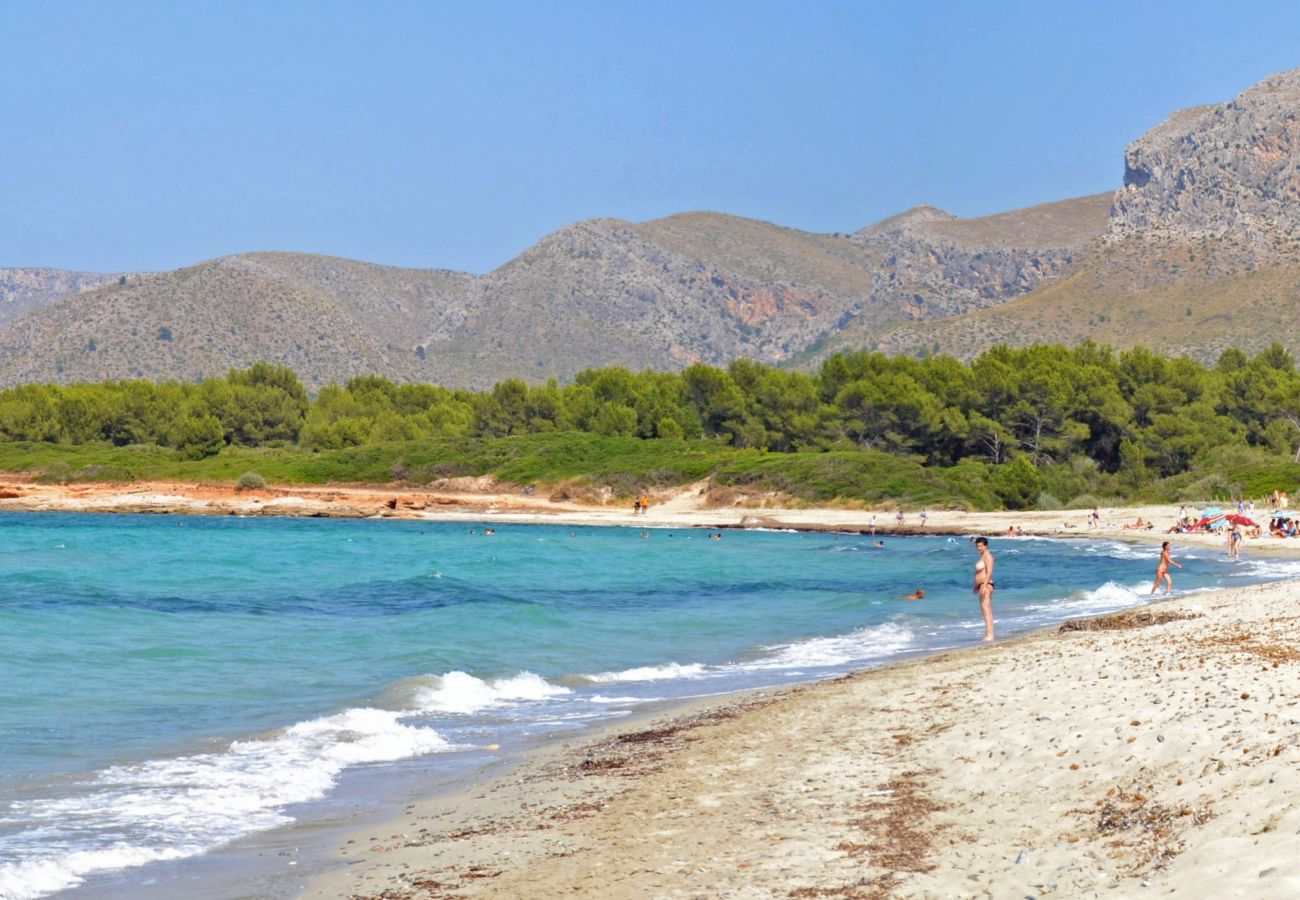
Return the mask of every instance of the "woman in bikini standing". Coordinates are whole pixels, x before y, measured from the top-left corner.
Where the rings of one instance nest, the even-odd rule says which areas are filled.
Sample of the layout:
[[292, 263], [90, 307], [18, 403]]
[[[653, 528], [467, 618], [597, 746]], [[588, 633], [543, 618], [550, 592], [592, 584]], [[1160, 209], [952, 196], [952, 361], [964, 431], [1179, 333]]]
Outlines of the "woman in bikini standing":
[[1170, 541], [1163, 542], [1155, 579], [1155, 583], [1151, 592], [1152, 596], [1157, 593], [1163, 580], [1167, 583], [1166, 594], [1172, 594], [1172, 577], [1169, 573], [1169, 566], [1172, 565], [1181, 569], [1182, 565], [1172, 560], [1170, 553]]
[[974, 567], [974, 592], [978, 597], [986, 631], [983, 641], [994, 641], [994, 624], [991, 601], [994, 588], [994, 558], [988, 548], [988, 539], [984, 537], [977, 537], [974, 544], [980, 556]]

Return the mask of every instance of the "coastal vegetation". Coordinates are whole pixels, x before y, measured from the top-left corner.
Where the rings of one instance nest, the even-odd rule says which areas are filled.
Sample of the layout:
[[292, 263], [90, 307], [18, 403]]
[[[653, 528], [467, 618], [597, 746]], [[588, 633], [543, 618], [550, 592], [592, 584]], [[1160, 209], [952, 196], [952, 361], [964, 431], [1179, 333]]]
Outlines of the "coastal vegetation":
[[860, 351], [836, 354], [810, 375], [739, 359], [725, 368], [696, 364], [679, 373], [604, 368], [582, 371], [571, 384], [529, 384], [512, 378], [478, 393], [365, 375], [324, 387], [312, 398], [291, 369], [264, 363], [196, 383], [128, 381], [72, 385], [29, 385], [0, 391], [0, 469], [55, 481], [190, 478], [233, 482], [254, 474], [275, 483], [398, 482], [425, 484], [454, 477], [490, 475], [510, 484], [618, 496], [709, 479], [714, 490], [779, 493], [796, 502], [1031, 508], [1082, 507], [1125, 500], [1198, 500], [1294, 489], [1300, 478], [1300, 377], [1294, 359], [1278, 344], [1252, 356], [1228, 349], [1213, 366], [1136, 349], [1119, 352], [1087, 342], [1074, 347], [992, 348], [968, 364], [946, 356], [919, 358]]

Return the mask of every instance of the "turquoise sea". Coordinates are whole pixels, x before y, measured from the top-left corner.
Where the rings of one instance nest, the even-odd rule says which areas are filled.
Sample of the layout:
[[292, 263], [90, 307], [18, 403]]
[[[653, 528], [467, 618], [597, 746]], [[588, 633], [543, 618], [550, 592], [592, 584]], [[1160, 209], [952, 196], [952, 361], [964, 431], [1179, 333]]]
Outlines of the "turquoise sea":
[[[983, 630], [970, 582], [975, 550], [965, 538], [884, 538], [883, 550], [863, 536], [728, 531], [717, 541], [698, 531], [498, 525], [490, 536], [481, 524], [46, 514], [0, 515], [0, 898], [43, 896], [117, 870], [200, 854], [255, 832], [279, 827], [329, 794], [350, 769], [400, 764], [418, 757], [427, 765], [464, 765], [491, 758], [487, 743], [506, 748], [614, 719], [645, 703], [818, 678], [905, 655], [974, 644]], [[1157, 550], [1109, 541], [994, 540], [1000, 635], [1146, 602]], [[1226, 561], [1219, 552], [1180, 553], [1179, 592], [1293, 575], [1297, 564], [1266, 560]], [[929, 595], [921, 603], [898, 600], [920, 585]]]

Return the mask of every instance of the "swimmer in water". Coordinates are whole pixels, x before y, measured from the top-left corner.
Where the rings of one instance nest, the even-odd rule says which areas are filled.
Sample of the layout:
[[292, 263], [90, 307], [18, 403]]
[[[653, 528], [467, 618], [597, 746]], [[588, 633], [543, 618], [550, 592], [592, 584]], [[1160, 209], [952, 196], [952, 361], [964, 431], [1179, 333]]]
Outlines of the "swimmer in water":
[[974, 592], [978, 597], [986, 631], [983, 641], [994, 641], [994, 623], [991, 603], [994, 587], [994, 558], [988, 547], [988, 538], [979, 536], [974, 542], [980, 557], [974, 566]]
[[915, 601], [925, 599], [925, 591], [921, 588], [917, 588], [913, 594], [900, 598], [905, 601]]

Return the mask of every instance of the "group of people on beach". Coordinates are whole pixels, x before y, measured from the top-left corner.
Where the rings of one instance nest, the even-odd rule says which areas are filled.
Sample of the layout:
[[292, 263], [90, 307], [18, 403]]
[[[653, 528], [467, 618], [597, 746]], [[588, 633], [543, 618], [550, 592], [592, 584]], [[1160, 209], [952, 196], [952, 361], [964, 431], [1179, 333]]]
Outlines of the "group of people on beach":
[[[995, 560], [986, 537], [981, 536], [973, 539], [978, 558], [974, 565], [974, 582], [973, 593], [977, 596], [985, 626], [984, 641], [993, 641], [995, 635], [992, 608], [992, 598], [995, 586], [994, 575]], [[1164, 583], [1166, 594], [1172, 594], [1173, 582], [1170, 567], [1182, 568], [1181, 564], [1171, 558], [1171, 542], [1165, 541], [1162, 545], [1151, 595], [1157, 594]], [[913, 594], [900, 598], [907, 601], [925, 600], [925, 589], [917, 588]], [[1236, 545], [1230, 542], [1229, 552], [1230, 558], [1236, 558]]]
[[[895, 521], [897, 526], [901, 528], [906, 524], [906, 517], [904, 512], [901, 507], [896, 510]], [[920, 527], [925, 528], [928, 523], [928, 512], [923, 509], [919, 514]], [[873, 514], [871, 521], [871, 528], [873, 535], [875, 532], [875, 518]]]

